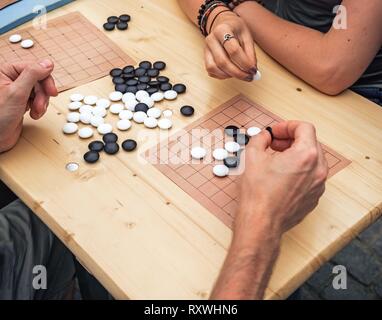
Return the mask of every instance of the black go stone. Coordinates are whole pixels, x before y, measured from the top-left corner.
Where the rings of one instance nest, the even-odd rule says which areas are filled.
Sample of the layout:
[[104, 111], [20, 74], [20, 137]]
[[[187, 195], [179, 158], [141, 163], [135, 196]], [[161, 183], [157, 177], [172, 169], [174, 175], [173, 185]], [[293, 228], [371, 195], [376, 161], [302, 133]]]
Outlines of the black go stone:
[[138, 80], [134, 79], [130, 79], [126, 81], [126, 84], [129, 86], [136, 86], [138, 84]]
[[118, 91], [122, 93], [126, 93], [128, 86], [125, 84], [117, 84], [115, 87], [115, 91]]
[[154, 78], [158, 76], [159, 74], [159, 70], [158, 70], [154, 68], [150, 69], [147, 70], [147, 75], [152, 78]]
[[137, 86], [128, 86], [126, 90], [126, 94], [128, 92], [134, 93], [135, 94], [138, 90]]
[[119, 22], [119, 18], [116, 16], [110, 16], [109, 18], [108, 16], [107, 22], [111, 24], [115, 24], [114, 25], [118, 23]]
[[91, 151], [101, 152], [104, 148], [104, 143], [101, 141], [93, 141], [88, 145], [88, 149]]
[[123, 73], [128, 74], [134, 73], [135, 68], [133, 67], [135, 66], [129, 65], [123, 68]]
[[140, 90], [146, 90], [148, 87], [149, 86], [145, 83], [141, 83], [137, 85], [137, 89]]
[[135, 69], [134, 73], [136, 77], [144, 76], [145, 75], [147, 70], [143, 68], [138, 67], [140, 68]]
[[116, 77], [120, 77], [123, 73], [122, 69], [119, 68], [115, 68], [110, 71], [110, 76], [114, 77], [112, 78]]
[[228, 157], [224, 159], [224, 165], [228, 167], [229, 168], [237, 168], [239, 164], [239, 158], [237, 157]]
[[166, 63], [162, 61], [158, 61], [154, 63], [153, 66], [156, 69], [160, 71], [165, 69], [166, 67]]
[[121, 22], [117, 23], [117, 29], [122, 30], [127, 30], [128, 28], [128, 24], [124, 22]]
[[187, 88], [186, 87], [184, 84], [176, 84], [173, 86], [173, 90], [175, 91], [179, 94], [185, 93]]
[[125, 79], [124, 79], [121, 77], [114, 77], [113, 80], [112, 80], [114, 84], [123, 84], [125, 83]]
[[237, 126], [233, 125], [230, 125], [225, 128], [225, 134], [231, 137], [233, 137], [239, 133], [239, 128]]
[[168, 77], [164, 76], [158, 76], [157, 79], [158, 82], [162, 84], [164, 83], [168, 83], [170, 81]]
[[241, 133], [237, 133], [239, 134], [234, 135], [234, 139], [239, 145], [244, 146], [242, 145], [246, 145], [249, 143], [250, 137], [248, 135]]
[[137, 142], [135, 140], [129, 139], [127, 140], [126, 140], [122, 143], [122, 147], [125, 151], [130, 152], [136, 149], [137, 145]]
[[151, 69], [152, 67], [152, 63], [148, 61], [142, 61], [141, 63], [140, 61], [139, 67], [143, 68], [147, 70], [147, 69]]
[[109, 23], [105, 23], [103, 26], [103, 28], [107, 31], [111, 31], [115, 29], [115, 24]]
[[121, 15], [119, 17], [119, 21], [124, 22], [126, 23], [130, 21], [131, 19], [130, 15], [126, 14]]
[[147, 84], [151, 87], [159, 87], [160, 83], [157, 81], [151, 81]]
[[118, 136], [114, 133], [108, 133], [103, 136], [103, 141], [106, 143], [116, 143], [118, 140]]
[[167, 91], [172, 89], [172, 84], [170, 83], [164, 83], [160, 85], [160, 90], [163, 91]]
[[148, 94], [149, 93], [151, 95], [159, 91], [158, 88], [154, 87], [151, 87], [146, 90]]
[[145, 103], [138, 103], [135, 107], [135, 112], [141, 111], [147, 113], [147, 112], [149, 108]]
[[117, 143], [113, 142], [109, 143], [106, 143], [104, 149], [105, 153], [110, 154], [108, 155], [113, 155], [117, 153], [119, 150], [119, 145]]
[[126, 80], [134, 79], [135, 77], [134, 73], [129, 73], [127, 74], [122, 74], [122, 76], [120, 76]]
[[94, 163], [98, 161], [100, 157], [98, 152], [96, 151], [88, 151], [88, 152], [84, 154], [84, 160], [88, 163]]
[[142, 83], [146, 83], [146, 84], [150, 82], [150, 80], [151, 80], [149, 76], [140, 76], [138, 79], [139, 82]]
[[195, 109], [191, 106], [185, 105], [187, 106], [183, 106], [180, 110], [180, 111], [183, 116], [187, 116], [188, 117], [193, 115], [195, 110], [193, 110]]

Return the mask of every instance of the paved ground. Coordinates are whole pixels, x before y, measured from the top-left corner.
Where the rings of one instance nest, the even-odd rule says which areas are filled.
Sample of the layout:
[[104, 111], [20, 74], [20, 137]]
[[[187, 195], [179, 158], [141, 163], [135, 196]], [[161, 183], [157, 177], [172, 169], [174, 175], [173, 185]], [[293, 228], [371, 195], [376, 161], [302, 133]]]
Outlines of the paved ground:
[[[382, 299], [382, 217], [379, 220], [362, 233], [312, 276], [301, 288], [301, 299], [312, 300], [355, 299], [369, 299], [378, 300]], [[347, 268], [347, 290], [337, 290], [333, 289], [332, 280], [337, 275], [332, 273], [333, 267], [337, 265], [342, 265]]]

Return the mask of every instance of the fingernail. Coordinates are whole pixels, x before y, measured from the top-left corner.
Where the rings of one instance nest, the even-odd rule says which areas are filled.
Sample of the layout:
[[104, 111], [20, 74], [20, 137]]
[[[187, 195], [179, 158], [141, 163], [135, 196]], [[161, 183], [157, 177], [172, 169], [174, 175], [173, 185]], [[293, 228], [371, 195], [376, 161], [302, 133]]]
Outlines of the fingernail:
[[44, 60], [39, 63], [42, 67], [47, 68], [51, 68], [53, 65], [52, 61], [48, 59], [46, 59]]
[[246, 81], [251, 82], [253, 81], [253, 76], [249, 76], [245, 78]]
[[256, 69], [255, 67], [251, 69], [251, 72], [254, 74], [258, 73], [257, 72], [257, 67]]

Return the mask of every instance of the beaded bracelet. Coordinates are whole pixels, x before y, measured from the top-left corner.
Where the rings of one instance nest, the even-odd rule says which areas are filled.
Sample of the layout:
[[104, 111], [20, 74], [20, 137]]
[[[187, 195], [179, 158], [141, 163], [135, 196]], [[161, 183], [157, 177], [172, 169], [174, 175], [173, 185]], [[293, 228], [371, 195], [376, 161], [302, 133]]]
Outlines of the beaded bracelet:
[[207, 26], [207, 22], [209, 17], [213, 10], [217, 8], [218, 7], [223, 7], [228, 8], [225, 2], [221, 0], [207, 0], [201, 7], [199, 11], [198, 22], [200, 31], [201, 31], [204, 36], [208, 36]]

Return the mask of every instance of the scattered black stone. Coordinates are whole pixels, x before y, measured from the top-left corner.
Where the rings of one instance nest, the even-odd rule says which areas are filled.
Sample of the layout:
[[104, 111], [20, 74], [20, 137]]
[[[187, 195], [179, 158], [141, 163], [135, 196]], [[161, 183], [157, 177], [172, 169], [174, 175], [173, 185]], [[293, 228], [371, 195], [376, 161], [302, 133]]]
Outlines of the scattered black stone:
[[143, 68], [147, 70], [152, 68], [152, 63], [148, 61], [143, 61], [139, 63], [139, 67]]
[[225, 134], [231, 137], [233, 137], [239, 133], [239, 128], [237, 126], [233, 125], [230, 125], [225, 128]]
[[127, 81], [127, 80], [134, 79], [135, 77], [134, 73], [133, 72], [132, 73], [128, 73], [126, 74], [124, 73], [120, 76]]
[[103, 28], [107, 31], [111, 31], [115, 29], [115, 24], [109, 23], [105, 23], [103, 26]]
[[119, 84], [115, 86], [115, 91], [118, 91], [122, 93], [126, 93], [128, 86], [125, 84]]
[[88, 146], [89, 150], [92, 151], [101, 152], [104, 148], [104, 143], [101, 141], [95, 141], [91, 142]]
[[134, 79], [130, 79], [126, 81], [126, 84], [129, 86], [136, 86], [138, 84], [138, 80]]
[[123, 30], [127, 30], [128, 28], [128, 24], [124, 22], [120, 22], [118, 23], [117, 24], [117, 29], [123, 31]]
[[145, 103], [138, 103], [135, 107], [135, 112], [141, 111], [147, 113], [147, 112], [149, 108]]
[[148, 94], [149, 93], [151, 95], [159, 91], [159, 89], [155, 87], [151, 87], [146, 90]]
[[138, 79], [139, 82], [142, 83], [146, 83], [146, 84], [150, 82], [151, 78], [148, 76], [140, 76]]
[[137, 85], [137, 89], [140, 90], [147, 90], [148, 89], [148, 85], [145, 83], [141, 83]]
[[115, 77], [121, 77], [121, 76], [123, 73], [122, 69], [118, 68], [115, 68], [110, 71], [110, 76], [114, 78]]
[[224, 165], [225, 165], [229, 168], [237, 168], [239, 164], [239, 158], [237, 157], [226, 157], [228, 158], [224, 159]]
[[109, 18], [108, 16], [107, 22], [111, 24], [117, 24], [119, 22], [119, 18], [116, 16], [110, 16]]
[[241, 146], [246, 145], [249, 143], [250, 137], [248, 135], [241, 133], [237, 133], [234, 137], [235, 142], [236, 142], [241, 145]]
[[133, 74], [135, 69], [134, 66], [130, 65], [123, 68], [123, 73], [126, 74]]
[[124, 14], [119, 16], [119, 21], [127, 23], [128, 22], [131, 20], [131, 16], [127, 14]]
[[151, 87], [155, 87], [158, 88], [160, 84], [159, 82], [154, 80], [155, 81], [151, 81], [147, 84]]
[[166, 91], [171, 90], [172, 88], [172, 84], [170, 83], [164, 83], [160, 85], [160, 90], [165, 92]]
[[89, 151], [84, 154], [84, 160], [88, 163], [94, 163], [98, 161], [100, 157], [98, 152], [96, 151]]
[[125, 151], [130, 152], [136, 149], [137, 145], [136, 141], [131, 139], [127, 139], [129, 140], [126, 140], [122, 143], [122, 147]]
[[162, 84], [164, 83], [168, 83], [169, 82], [169, 78], [165, 76], [158, 76], [157, 79], [158, 82]]
[[154, 63], [153, 66], [156, 69], [160, 71], [164, 70], [166, 67], [166, 63], [162, 61], [158, 61]]
[[158, 77], [159, 73], [159, 70], [154, 68], [147, 70], [147, 75], [152, 78]]
[[119, 17], [115, 16], [111, 16], [107, 18], [107, 24], [106, 22], [103, 26], [105, 30], [110, 31], [114, 30], [116, 26], [118, 30], [124, 30], [128, 29], [128, 22], [129, 22], [131, 18], [129, 15], [125, 14], [124, 14]]
[[118, 153], [119, 149], [119, 145], [118, 144], [114, 142], [109, 142], [111, 143], [106, 143], [104, 149], [105, 153], [110, 154], [108, 155], [113, 155], [117, 153]]
[[137, 77], [144, 76], [146, 74], [147, 70], [143, 68], [139, 67], [140, 68], [136, 68], [134, 72], [135, 76]]
[[116, 143], [118, 140], [118, 136], [114, 133], [108, 133], [103, 136], [103, 142], [104, 140], [105, 144], [110, 143]]
[[192, 106], [185, 105], [187, 106], [183, 106], [180, 110], [181, 114], [184, 116], [189, 117], [193, 115], [195, 110], [194, 109]]
[[173, 90], [175, 91], [179, 94], [185, 93], [187, 88], [186, 87], [184, 84], [176, 84], [173, 86]]
[[112, 80], [114, 84], [123, 84], [125, 83], [125, 79], [124, 79], [121, 77], [114, 77], [113, 80]]
[[128, 92], [134, 93], [135, 94], [138, 90], [137, 86], [128, 86], [126, 90], [126, 94]]

